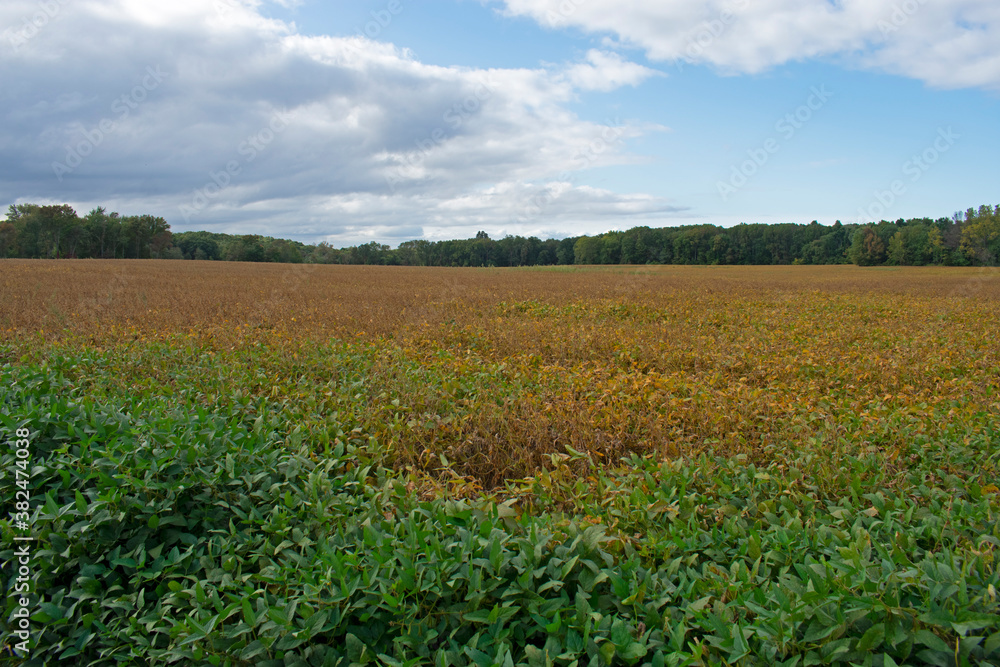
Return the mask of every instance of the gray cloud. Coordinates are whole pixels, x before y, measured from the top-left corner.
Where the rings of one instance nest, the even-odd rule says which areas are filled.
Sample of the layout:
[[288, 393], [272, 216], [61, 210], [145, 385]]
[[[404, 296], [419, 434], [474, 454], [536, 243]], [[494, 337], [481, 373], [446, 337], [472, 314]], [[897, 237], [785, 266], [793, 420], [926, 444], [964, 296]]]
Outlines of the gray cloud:
[[[593, 50], [584, 62], [546, 69], [478, 69], [428, 66], [398, 47], [360, 37], [308, 37], [297, 33], [293, 26], [261, 16], [258, 3], [192, 0], [152, 3], [139, 0], [6, 0], [0, 7], [0, 26], [9, 26], [0, 39], [0, 107], [6, 111], [0, 134], [0, 199], [71, 202], [81, 207], [102, 204], [124, 211], [163, 214], [177, 230], [206, 228], [351, 242], [378, 239], [406, 240], [416, 231], [507, 227], [534, 188], [561, 173], [634, 161], [619, 141], [581, 163], [579, 153], [607, 131], [602, 125], [582, 120], [566, 109], [579, 90], [605, 90], [638, 83], [655, 72], [608, 53]], [[555, 220], [576, 215], [607, 228], [607, 219], [641, 209], [641, 214], [670, 214], [675, 208], [661, 199], [570, 186], [550, 211]], [[620, 133], [628, 139], [654, 129], [624, 123]]]

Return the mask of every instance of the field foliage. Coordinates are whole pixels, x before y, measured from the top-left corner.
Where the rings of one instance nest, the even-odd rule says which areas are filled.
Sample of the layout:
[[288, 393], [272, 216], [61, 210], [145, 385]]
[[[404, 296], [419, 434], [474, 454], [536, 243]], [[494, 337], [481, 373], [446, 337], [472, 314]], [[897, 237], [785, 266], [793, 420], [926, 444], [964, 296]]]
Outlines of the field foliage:
[[[24, 664], [500, 665], [893, 664], [1000, 664], [1000, 508], [999, 277], [985, 269], [736, 268], [718, 267], [482, 270], [158, 262], [0, 262], [0, 429], [31, 429], [33, 521], [37, 542], [33, 647]], [[14, 499], [14, 454], [0, 451], [4, 503]], [[12, 590], [12, 525], [2, 520], [5, 591]], [[13, 596], [7, 595], [1, 642], [10, 646]]]

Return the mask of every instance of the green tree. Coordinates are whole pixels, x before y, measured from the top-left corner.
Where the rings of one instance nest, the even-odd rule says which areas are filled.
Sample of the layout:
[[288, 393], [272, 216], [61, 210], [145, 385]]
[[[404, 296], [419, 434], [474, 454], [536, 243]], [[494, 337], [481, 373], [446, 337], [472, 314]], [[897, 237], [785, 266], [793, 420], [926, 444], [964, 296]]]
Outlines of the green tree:
[[573, 237], [569, 237], [559, 241], [556, 253], [556, 257], [558, 265], [571, 265], [576, 263], [575, 258], [575, 245], [578, 239]]
[[111, 223], [111, 219], [104, 207], [96, 207], [89, 212], [84, 218], [83, 223], [88, 233], [88, 237], [90, 241], [90, 245], [88, 256], [100, 258], [106, 257], [106, 247], [109, 240], [109, 236], [108, 229]]
[[873, 224], [868, 224], [857, 229], [854, 234], [849, 252], [849, 258], [851, 262], [859, 266], [872, 266], [884, 263], [886, 258], [886, 249]]
[[577, 239], [573, 247], [574, 263], [578, 265], [599, 264], [600, 260], [601, 243], [599, 237], [592, 237], [584, 236]]
[[8, 220], [0, 223], [0, 258], [12, 257], [16, 257], [18, 253], [17, 238], [17, 230], [14, 224]]
[[217, 260], [221, 258], [220, 241], [224, 236], [202, 231], [195, 232], [184, 232], [173, 235], [173, 244], [180, 248], [185, 259]]
[[966, 214], [965, 224], [962, 229], [961, 248], [969, 259], [975, 263], [982, 265], [994, 265], [1000, 255], [1000, 206], [992, 207], [983, 205], [977, 211], [970, 208]]
[[928, 264], [939, 265], [944, 263], [945, 249], [943, 236], [940, 230], [937, 226], [930, 226], [927, 231], [927, 250], [929, 254]]
[[618, 264], [621, 262], [622, 232], [609, 232], [598, 237], [599, 241], [599, 246], [598, 263], [603, 264]]
[[887, 264], [899, 266], [908, 264], [906, 254], [907, 256], [905, 241], [903, 231], [901, 230], [896, 232], [888, 244], [887, 255]]
[[72, 235], [75, 229], [80, 223], [75, 211], [68, 205], [41, 206], [36, 212], [40, 227], [41, 256], [55, 258], [65, 256], [69, 253], [64, 245], [65, 237]]
[[302, 263], [303, 259], [303, 255], [296, 243], [282, 239], [269, 239], [266, 245], [265, 252], [266, 261], [277, 263]]

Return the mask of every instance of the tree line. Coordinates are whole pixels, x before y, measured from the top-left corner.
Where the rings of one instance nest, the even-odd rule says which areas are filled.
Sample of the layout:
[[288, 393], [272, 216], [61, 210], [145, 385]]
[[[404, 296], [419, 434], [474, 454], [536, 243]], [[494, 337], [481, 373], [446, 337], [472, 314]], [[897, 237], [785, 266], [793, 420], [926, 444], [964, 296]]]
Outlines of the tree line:
[[161, 257], [173, 244], [169, 225], [163, 218], [149, 215], [123, 216], [117, 213], [108, 213], [104, 207], [98, 207], [81, 219], [69, 205], [49, 205], [19, 204], [10, 206], [5, 220], [0, 221], [0, 257], [15, 258], [150, 258]]
[[948, 218], [920, 218], [863, 224], [747, 224], [726, 228], [706, 224], [660, 228], [640, 227], [596, 235], [544, 240], [534, 237], [509, 236], [494, 240], [481, 231], [473, 239], [436, 241], [414, 240], [402, 243], [396, 248], [375, 242], [337, 249], [324, 242], [314, 245], [258, 235], [230, 235], [202, 231], [173, 233], [165, 219], [148, 215], [123, 216], [100, 207], [80, 218], [69, 205], [44, 206], [21, 204], [10, 206], [6, 220], [0, 222], [0, 258], [143, 258], [300, 263], [430, 266], [508, 267], [543, 265], [637, 264], [856, 264], [862, 266], [901, 265], [995, 265], [1000, 255], [1000, 206], [982, 206]]

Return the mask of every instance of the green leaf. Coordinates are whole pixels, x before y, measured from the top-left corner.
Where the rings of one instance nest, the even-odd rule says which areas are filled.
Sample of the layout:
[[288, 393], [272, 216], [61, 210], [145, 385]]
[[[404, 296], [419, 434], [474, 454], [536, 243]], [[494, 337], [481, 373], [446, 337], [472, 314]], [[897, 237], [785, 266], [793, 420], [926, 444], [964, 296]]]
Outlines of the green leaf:
[[265, 652], [268, 648], [259, 640], [255, 640], [248, 645], [240, 654], [240, 658], [243, 660], [249, 660]]
[[64, 616], [63, 608], [57, 605], [47, 602], [43, 602], [38, 605], [39, 611], [50, 619], [46, 622], [56, 621], [62, 619]]
[[313, 614], [305, 623], [305, 627], [309, 629], [312, 634], [321, 633], [329, 617], [329, 612], [324, 610]]
[[391, 608], [395, 609], [399, 607], [400, 600], [387, 591], [382, 591], [382, 595], [385, 600]]
[[281, 626], [288, 626], [289, 622], [286, 611], [287, 610], [275, 607], [270, 607], [267, 611], [267, 615], [272, 621]]
[[583, 542], [589, 551], [593, 551], [597, 549], [603, 541], [607, 541], [605, 537], [605, 527], [600, 525], [595, 525], [587, 528], [583, 534]]
[[623, 659], [631, 661], [643, 658], [647, 653], [647, 647], [643, 644], [637, 642], [633, 642], [627, 646], [624, 650], [618, 652]]
[[989, 636], [984, 643], [983, 648], [986, 657], [990, 656], [994, 653], [1000, 651], [1000, 631]]
[[562, 626], [561, 616], [557, 611], [554, 621], [545, 626], [547, 632], [551, 635], [557, 634]]
[[524, 648], [530, 667], [546, 667], [545, 652], [532, 645], [526, 645]]
[[569, 576], [573, 569], [576, 565], [580, 558], [580, 556], [578, 555], [572, 558], [567, 562], [563, 566], [561, 572], [561, 579], [565, 581]]
[[957, 634], [961, 636], [965, 636], [974, 630], [990, 627], [996, 625], [996, 620], [992, 618], [987, 619], [975, 619], [958, 622], [952, 622], [951, 625]]
[[276, 650], [283, 651], [293, 649], [306, 642], [306, 639], [302, 637], [298, 637], [292, 633], [287, 633], [276, 642], [273, 648]]
[[713, 597], [712, 595], [708, 595], [703, 597], [688, 605], [688, 609], [692, 611], [697, 612], [704, 610], [706, 606], [710, 603]]
[[606, 642], [600, 646], [599, 653], [606, 664], [613, 664], [613, 659], [617, 651], [615, 644], [612, 642]]
[[623, 600], [622, 604], [627, 605], [642, 605], [647, 588], [647, 585], [644, 581], [638, 588], [634, 594]]
[[471, 647], [466, 647], [464, 651], [466, 655], [470, 657], [474, 662], [474, 663], [480, 667], [492, 667], [494, 664], [492, 657], [487, 653]]
[[494, 538], [491, 545], [491, 549], [489, 557], [489, 560], [493, 568], [494, 572], [499, 573], [502, 563], [502, 547], [499, 539]]
[[868, 652], [882, 643], [885, 637], [885, 628], [884, 624], [880, 623], [871, 627], [862, 637], [857, 646], [856, 650], [864, 652]]
[[247, 625], [252, 628], [257, 624], [257, 616], [253, 611], [250, 602], [245, 597], [241, 601], [244, 620]]
[[346, 637], [346, 645], [348, 658], [355, 662], [360, 662], [367, 648], [363, 642], [358, 637], [351, 633], [348, 633]]
[[81, 514], [86, 514], [88, 506], [87, 502], [81, 491], [77, 490], [75, 492], [75, 502], [77, 511]]
[[733, 646], [729, 654], [728, 660], [734, 663], [749, 654], [749, 646], [743, 634], [742, 628], [737, 624], [732, 627], [731, 636], [732, 636]]
[[610, 637], [611, 641], [617, 649], [621, 650], [630, 645], [632, 641], [632, 637], [627, 625], [624, 620], [619, 618], [614, 620], [611, 630]]
[[937, 667], [951, 667], [955, 664], [953, 652], [949, 652], [937, 651], [929, 649], [925, 649], [917, 653], [916, 656], [923, 664], [935, 665]]
[[462, 616], [464, 620], [475, 623], [490, 623], [490, 610], [481, 609], [476, 611], [467, 613]]
[[925, 629], [917, 631], [914, 635], [915, 641], [936, 651], [951, 652], [953, 650], [940, 637]]

